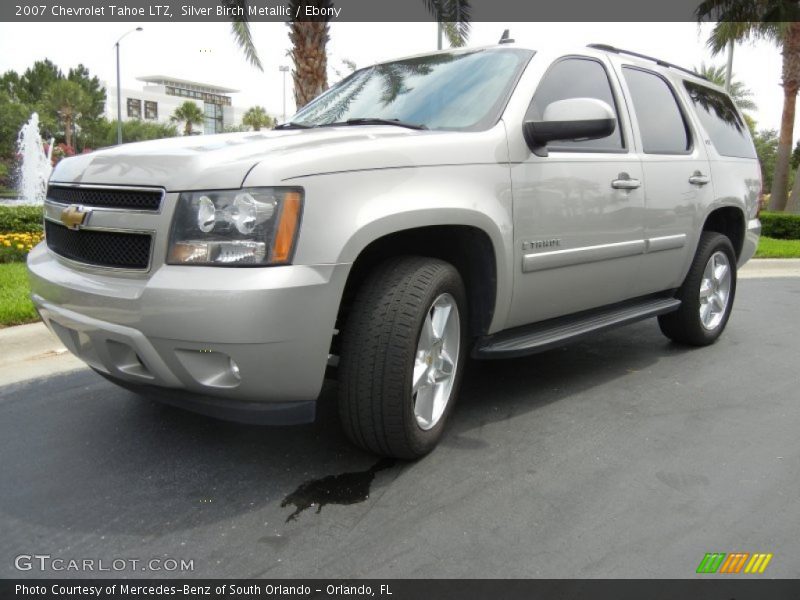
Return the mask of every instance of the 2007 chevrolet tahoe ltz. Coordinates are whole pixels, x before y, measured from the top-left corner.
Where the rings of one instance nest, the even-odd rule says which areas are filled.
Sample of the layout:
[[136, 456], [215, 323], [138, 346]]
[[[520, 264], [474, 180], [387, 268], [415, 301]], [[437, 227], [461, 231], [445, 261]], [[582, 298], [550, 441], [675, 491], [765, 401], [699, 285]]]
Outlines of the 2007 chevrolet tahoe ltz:
[[46, 240], [28, 256], [32, 296], [45, 323], [72, 352], [113, 382], [200, 412], [224, 418], [284, 424], [310, 422], [328, 367], [337, 374], [341, 424], [354, 443], [376, 453], [405, 458], [421, 457], [435, 446], [455, 401], [468, 357], [489, 359], [530, 354], [602, 329], [656, 316], [665, 336], [696, 347], [713, 343], [726, 327], [734, 300], [738, 268], [754, 255], [760, 229], [757, 206], [762, 182], [754, 147], [740, 112], [721, 88], [675, 65], [608, 46], [595, 45], [564, 53], [505, 43], [493, 47], [452, 50], [383, 63], [354, 72], [272, 131], [178, 138], [119, 146], [60, 161], [51, 177], [45, 207]]

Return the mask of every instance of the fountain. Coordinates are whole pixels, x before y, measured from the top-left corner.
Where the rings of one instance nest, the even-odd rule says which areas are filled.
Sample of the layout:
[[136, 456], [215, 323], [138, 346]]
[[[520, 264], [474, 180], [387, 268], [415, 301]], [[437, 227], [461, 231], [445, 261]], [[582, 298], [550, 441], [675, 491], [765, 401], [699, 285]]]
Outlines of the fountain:
[[20, 158], [17, 180], [18, 184], [19, 198], [8, 202], [15, 204], [43, 204], [46, 194], [47, 183], [52, 169], [51, 159], [54, 141], [51, 137], [47, 154], [45, 153], [39, 131], [39, 116], [35, 111], [27, 123], [22, 126], [18, 135], [17, 147]]

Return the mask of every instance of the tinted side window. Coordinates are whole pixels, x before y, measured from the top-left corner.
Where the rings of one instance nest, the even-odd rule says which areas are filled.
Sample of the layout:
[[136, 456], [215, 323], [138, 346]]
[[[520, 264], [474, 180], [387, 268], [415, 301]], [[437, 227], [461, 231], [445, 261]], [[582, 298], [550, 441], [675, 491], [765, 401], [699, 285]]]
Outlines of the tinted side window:
[[698, 116], [703, 126], [719, 154], [725, 156], [749, 158], [756, 158], [755, 150], [746, 125], [736, 110], [732, 101], [727, 95], [720, 92], [685, 80], [684, 85], [690, 96]]
[[655, 154], [685, 154], [692, 148], [686, 124], [671, 88], [664, 79], [653, 73], [623, 66], [624, 76], [630, 92], [631, 98], [641, 134], [644, 152]]
[[618, 151], [624, 148], [619, 122], [618, 110], [605, 68], [601, 63], [592, 59], [571, 58], [561, 60], [553, 64], [543, 77], [528, 109], [526, 120], [539, 120], [550, 103], [560, 100], [583, 97], [598, 99], [607, 103], [617, 113], [617, 128], [612, 135], [601, 139], [575, 142], [571, 141], [555, 141], [547, 146], [551, 149], [598, 151]]

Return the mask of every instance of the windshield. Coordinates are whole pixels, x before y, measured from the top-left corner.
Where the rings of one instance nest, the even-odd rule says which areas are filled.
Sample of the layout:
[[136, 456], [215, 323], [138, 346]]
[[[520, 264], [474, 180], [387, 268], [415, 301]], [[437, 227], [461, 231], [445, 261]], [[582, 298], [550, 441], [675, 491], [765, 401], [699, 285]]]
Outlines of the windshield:
[[454, 51], [377, 65], [357, 71], [308, 104], [291, 119], [292, 123], [309, 126], [321, 126], [346, 122], [352, 119], [384, 119], [425, 126], [430, 129], [461, 130], [479, 130], [488, 128], [497, 122], [519, 76], [533, 53], [527, 50], [506, 48], [483, 50]]

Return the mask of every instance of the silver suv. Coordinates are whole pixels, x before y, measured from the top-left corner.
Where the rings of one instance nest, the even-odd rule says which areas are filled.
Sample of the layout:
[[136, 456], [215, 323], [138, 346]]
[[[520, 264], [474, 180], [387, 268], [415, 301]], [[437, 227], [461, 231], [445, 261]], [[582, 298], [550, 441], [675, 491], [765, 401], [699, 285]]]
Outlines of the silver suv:
[[436, 445], [454, 403], [468, 358], [491, 359], [530, 354], [603, 329], [655, 316], [667, 337], [691, 345], [713, 344], [725, 328], [734, 301], [737, 268], [754, 255], [759, 233], [760, 169], [744, 119], [724, 91], [696, 74], [659, 60], [599, 44], [569, 52], [538, 51], [508, 42], [494, 47], [448, 51], [378, 64], [351, 74], [273, 131], [181, 138], [126, 145], [63, 160], [53, 172], [45, 208], [46, 240], [28, 258], [34, 300], [46, 324], [74, 354], [115, 383], [209, 415], [238, 420], [285, 424], [311, 422], [325, 374], [337, 376], [341, 422], [353, 442], [375, 453], [406, 458], [421, 457]]

